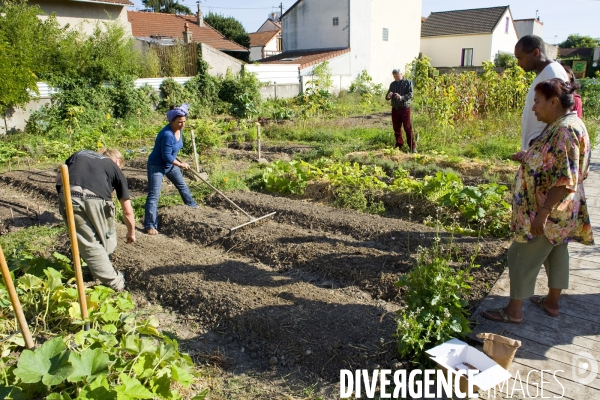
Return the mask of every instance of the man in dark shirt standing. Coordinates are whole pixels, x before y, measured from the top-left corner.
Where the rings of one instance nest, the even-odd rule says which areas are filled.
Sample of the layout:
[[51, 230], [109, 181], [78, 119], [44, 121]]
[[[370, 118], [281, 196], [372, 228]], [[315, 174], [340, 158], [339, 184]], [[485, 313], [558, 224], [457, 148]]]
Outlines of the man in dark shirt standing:
[[[104, 149], [99, 153], [88, 150], [77, 151], [66, 160], [69, 172], [70, 189], [78, 244], [81, 257], [87, 264], [92, 275], [105, 285], [119, 291], [124, 289], [125, 281], [123, 274], [116, 271], [108, 257], [115, 249], [117, 244], [115, 214], [115, 206], [112, 200], [112, 192], [115, 190], [123, 210], [123, 214], [127, 230], [127, 244], [136, 242], [134, 213], [132, 208], [126, 179], [121, 171], [123, 157], [119, 151], [112, 149]], [[66, 222], [66, 211], [60, 172], [56, 178], [59, 195], [59, 210]]]
[[392, 72], [394, 80], [390, 85], [388, 92], [386, 96], [386, 100], [391, 100], [392, 110], [392, 118], [393, 126], [396, 142], [395, 146], [401, 149], [404, 145], [401, 129], [403, 125], [406, 133], [407, 143], [409, 149], [412, 153], [416, 153], [416, 143], [414, 139], [411, 123], [410, 112], [410, 100], [413, 96], [413, 91], [411, 82], [403, 78], [402, 72], [395, 68]]

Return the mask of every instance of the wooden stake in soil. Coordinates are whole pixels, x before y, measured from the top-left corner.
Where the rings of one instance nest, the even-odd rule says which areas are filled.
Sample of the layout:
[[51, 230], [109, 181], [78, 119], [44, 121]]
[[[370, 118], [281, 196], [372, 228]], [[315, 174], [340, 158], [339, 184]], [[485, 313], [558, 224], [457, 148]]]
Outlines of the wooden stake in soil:
[[257, 143], [258, 157], [258, 161], [260, 161], [261, 157], [261, 126], [259, 122], [256, 123], [257, 129]]
[[198, 157], [196, 144], [195, 139], [194, 130], [191, 130], [191, 137], [193, 149], [194, 156], [195, 168], [198, 173], [200, 172], [199, 165], [199, 161]]
[[67, 223], [71, 244], [72, 254], [75, 271], [81, 314], [85, 324], [84, 328], [86, 331], [90, 329], [89, 321], [86, 297], [85, 296], [85, 288], [82, 275], [80, 256], [78, 246], [72, 203], [70, 188], [69, 174], [67, 165], [63, 164], [60, 168], [61, 172], [64, 198], [66, 211]]
[[34, 346], [34, 342], [32, 337], [26, 320], [11, 276], [2, 248], [0, 247], [0, 267], [3, 278], [14, 310], [20, 327], [20, 329], [28, 349], [32, 349]]
[[8, 163], [8, 171], [11, 172], [11, 162], [9, 158]]
[[12, 207], [11, 206], [10, 210], [12, 222], [14, 223], [14, 215]]

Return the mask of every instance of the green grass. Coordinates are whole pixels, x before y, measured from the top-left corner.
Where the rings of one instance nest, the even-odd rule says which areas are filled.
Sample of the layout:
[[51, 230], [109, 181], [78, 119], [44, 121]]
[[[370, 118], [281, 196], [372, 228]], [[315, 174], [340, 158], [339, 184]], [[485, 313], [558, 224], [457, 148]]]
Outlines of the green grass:
[[0, 244], [6, 257], [19, 254], [24, 254], [36, 256], [48, 256], [56, 245], [57, 237], [67, 231], [64, 225], [58, 225], [56, 226], [33, 226], [7, 234], [0, 236]]
[[[421, 152], [443, 152], [450, 156], [499, 160], [509, 159], [512, 154], [520, 149], [520, 115], [514, 113], [462, 122], [457, 122], [453, 128], [442, 129], [426, 115], [417, 111], [413, 113], [412, 120], [414, 132], [419, 135], [418, 147]], [[264, 129], [265, 137], [275, 142], [295, 142], [312, 145], [316, 149], [302, 155], [303, 159], [309, 160], [321, 157], [331, 157], [342, 156], [350, 152], [381, 149], [392, 146], [394, 142], [390, 118], [389, 125], [384, 127], [371, 127], [359, 126], [339, 127], [329, 121], [314, 121], [309, 124], [300, 122], [284, 125], [271, 125]]]

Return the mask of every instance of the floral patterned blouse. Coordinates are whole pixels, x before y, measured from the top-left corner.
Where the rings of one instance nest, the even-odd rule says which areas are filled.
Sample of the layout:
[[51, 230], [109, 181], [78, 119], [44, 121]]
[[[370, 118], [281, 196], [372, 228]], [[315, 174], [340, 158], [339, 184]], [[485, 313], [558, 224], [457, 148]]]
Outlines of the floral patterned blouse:
[[556, 186], [565, 186], [571, 191], [554, 209], [549, 216], [544, 231], [549, 241], [555, 245], [571, 242], [578, 242], [589, 245], [594, 243], [584, 190], [583, 181], [588, 176], [591, 151], [589, 136], [584, 124], [574, 113], [569, 113], [550, 124], [535, 143], [528, 150], [517, 173], [513, 201], [511, 229], [515, 234], [514, 240], [518, 242], [528, 242], [534, 238], [530, 231], [531, 224], [535, 217], [540, 206], [544, 204], [549, 191]]

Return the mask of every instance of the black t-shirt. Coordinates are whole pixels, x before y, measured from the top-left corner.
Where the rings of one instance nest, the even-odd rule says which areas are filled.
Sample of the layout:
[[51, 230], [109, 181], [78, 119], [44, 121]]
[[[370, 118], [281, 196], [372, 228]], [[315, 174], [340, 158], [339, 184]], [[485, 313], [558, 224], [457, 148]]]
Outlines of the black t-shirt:
[[70, 156], [65, 162], [68, 167], [70, 184], [78, 186], [91, 191], [106, 200], [112, 200], [112, 189], [116, 190], [118, 200], [129, 199], [129, 195], [127, 181], [119, 167], [109, 158], [96, 152], [88, 150], [81, 150]]

